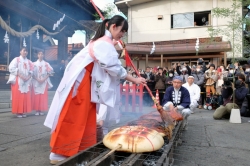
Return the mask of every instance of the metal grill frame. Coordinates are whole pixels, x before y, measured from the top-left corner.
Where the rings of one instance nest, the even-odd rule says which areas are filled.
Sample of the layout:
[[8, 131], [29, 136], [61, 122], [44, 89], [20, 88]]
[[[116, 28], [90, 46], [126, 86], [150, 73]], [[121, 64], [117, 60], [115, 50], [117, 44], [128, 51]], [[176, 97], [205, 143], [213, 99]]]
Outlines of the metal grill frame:
[[[125, 152], [115, 152], [111, 155], [107, 157], [104, 156], [111, 151], [103, 145], [102, 141], [98, 142], [98, 143], [75, 155], [70, 157], [63, 161], [57, 164], [56, 166], [74, 166], [77, 164], [81, 163], [85, 160], [91, 160], [85, 165], [88, 166], [109, 166], [115, 158], [119, 158], [117, 154], [121, 153], [125, 154]], [[173, 131], [173, 135], [171, 140], [169, 141], [168, 145], [164, 150], [160, 157], [156, 162], [156, 166], [165, 166], [172, 165], [174, 162], [173, 154], [174, 152], [174, 148], [177, 146], [182, 133], [183, 125], [183, 121], [180, 121]], [[150, 154], [145, 155], [145, 153], [138, 153], [140, 154], [132, 153], [126, 153], [127, 155], [122, 157], [127, 157], [120, 166], [142, 166], [143, 162]]]

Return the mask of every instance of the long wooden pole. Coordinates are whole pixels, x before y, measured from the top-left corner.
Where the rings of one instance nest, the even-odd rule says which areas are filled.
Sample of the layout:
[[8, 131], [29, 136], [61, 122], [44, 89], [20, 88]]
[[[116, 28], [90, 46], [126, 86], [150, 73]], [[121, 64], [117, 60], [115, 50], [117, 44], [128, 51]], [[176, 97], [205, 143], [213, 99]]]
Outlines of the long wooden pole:
[[94, 2], [92, 1], [94, 0], [90, 0], [90, 1], [97, 12], [103, 21], [105, 19], [101, 12], [99, 10], [96, 6]]

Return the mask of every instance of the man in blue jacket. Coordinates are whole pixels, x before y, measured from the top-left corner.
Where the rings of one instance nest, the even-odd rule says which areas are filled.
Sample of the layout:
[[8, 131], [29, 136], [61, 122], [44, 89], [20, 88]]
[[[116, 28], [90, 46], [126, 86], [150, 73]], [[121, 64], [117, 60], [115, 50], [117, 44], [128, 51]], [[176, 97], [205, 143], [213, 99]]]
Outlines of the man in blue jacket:
[[184, 127], [186, 126], [187, 122], [187, 118], [191, 113], [189, 106], [191, 102], [190, 97], [190, 95], [187, 89], [182, 86], [183, 82], [183, 80], [181, 76], [175, 76], [173, 79], [172, 84], [173, 82], [173, 86], [167, 88], [162, 101], [163, 109], [166, 110], [173, 110], [181, 112], [183, 116], [184, 120]]

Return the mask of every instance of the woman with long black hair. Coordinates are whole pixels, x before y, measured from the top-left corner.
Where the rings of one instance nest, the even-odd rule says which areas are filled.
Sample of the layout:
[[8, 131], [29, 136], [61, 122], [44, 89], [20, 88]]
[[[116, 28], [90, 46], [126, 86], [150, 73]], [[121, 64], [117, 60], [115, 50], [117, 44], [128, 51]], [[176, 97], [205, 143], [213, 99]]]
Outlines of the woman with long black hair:
[[122, 66], [115, 48], [113, 40], [116, 41], [123, 37], [124, 33], [128, 31], [128, 22], [121, 16], [116, 15], [110, 19], [104, 20], [89, 44], [76, 55], [74, 57], [67, 66], [63, 77], [56, 92], [46, 119], [44, 125], [52, 129], [52, 134], [50, 143], [52, 150], [51, 149], [50, 160], [51, 164], [55, 164], [60, 161], [81, 151], [95, 144], [96, 142], [96, 103], [104, 104], [111, 107], [115, 107], [119, 101], [120, 94], [119, 83], [120, 79], [125, 79], [133, 82], [137, 84], [145, 83], [145, 79], [140, 77], [139, 78], [135, 78], [127, 74], [126, 70]]

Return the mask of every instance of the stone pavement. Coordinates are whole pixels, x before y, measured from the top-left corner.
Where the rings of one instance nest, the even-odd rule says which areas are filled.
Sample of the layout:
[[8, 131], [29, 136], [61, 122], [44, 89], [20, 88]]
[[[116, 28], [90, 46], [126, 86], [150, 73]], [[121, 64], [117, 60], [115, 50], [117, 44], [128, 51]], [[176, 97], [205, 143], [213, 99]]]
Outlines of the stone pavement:
[[[175, 165], [180, 166], [192, 166], [196, 165], [213, 166], [222, 166], [235, 165], [239, 166], [250, 165], [250, 160], [249, 156], [250, 152], [250, 146], [249, 142], [250, 136], [249, 132], [250, 128], [250, 123], [247, 122], [250, 118], [243, 118], [243, 124], [232, 124], [227, 121], [229, 120], [213, 120], [212, 117], [213, 111], [203, 110], [198, 109], [196, 113], [191, 115], [189, 119], [188, 131], [183, 131], [182, 138], [182, 146], [177, 146], [174, 152]], [[11, 108], [6, 108], [4, 109], [0, 109], [0, 166], [45, 166], [50, 165], [48, 158], [50, 151], [49, 143], [50, 139], [50, 130], [42, 125], [46, 116], [34, 116], [34, 112], [29, 114], [27, 118], [17, 118], [11, 114]], [[139, 117], [143, 113], [122, 113], [123, 117], [119, 125], [123, 125], [130, 121]], [[9, 102], [10, 92], [3, 92], [5, 93], [0, 92], [0, 101]], [[143, 114], [155, 110], [154, 108], [144, 107]], [[54, 92], [50, 92], [49, 100], [51, 101]], [[110, 127], [113, 128], [118, 125], [115, 125]]]
[[249, 144], [250, 136], [250, 123], [248, 122], [249, 118], [242, 117], [242, 124], [235, 124], [229, 123], [229, 120], [214, 120], [212, 116], [214, 111], [205, 110], [201, 110], [197, 109], [196, 113], [191, 115], [188, 122], [188, 126], [187, 130], [183, 132], [181, 140], [182, 140], [182, 145], [175, 148], [174, 155], [175, 161], [174, 165], [179, 166], [250, 166], [250, 142]]

